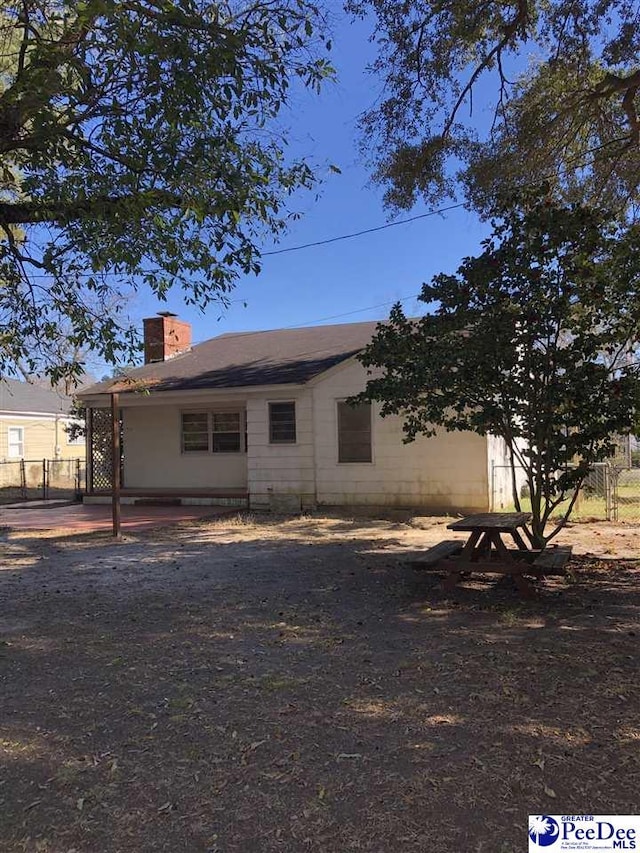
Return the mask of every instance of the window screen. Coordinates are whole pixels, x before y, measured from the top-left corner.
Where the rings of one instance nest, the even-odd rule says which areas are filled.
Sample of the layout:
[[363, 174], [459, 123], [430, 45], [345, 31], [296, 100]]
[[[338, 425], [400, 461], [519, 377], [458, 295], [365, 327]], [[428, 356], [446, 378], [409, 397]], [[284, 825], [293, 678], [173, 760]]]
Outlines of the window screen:
[[240, 443], [240, 413], [220, 413], [214, 412], [212, 415], [212, 446], [213, 452], [226, 453], [240, 452], [241, 448]]
[[338, 402], [338, 462], [372, 462], [371, 425], [371, 403], [366, 403], [353, 407], [344, 402]]
[[295, 406], [295, 402], [287, 402], [283, 403], [269, 403], [270, 443], [296, 443], [296, 427]]
[[182, 448], [183, 452], [209, 451], [209, 417], [207, 412], [200, 413], [182, 413]]

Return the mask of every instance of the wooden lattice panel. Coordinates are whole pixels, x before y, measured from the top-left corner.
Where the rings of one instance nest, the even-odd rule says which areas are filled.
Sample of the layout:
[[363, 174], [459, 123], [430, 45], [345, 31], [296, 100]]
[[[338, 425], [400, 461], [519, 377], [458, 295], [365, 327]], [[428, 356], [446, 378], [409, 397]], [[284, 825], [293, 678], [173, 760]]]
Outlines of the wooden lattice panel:
[[101, 409], [91, 409], [91, 491], [108, 490], [112, 488], [112, 417], [111, 410], [106, 408]]

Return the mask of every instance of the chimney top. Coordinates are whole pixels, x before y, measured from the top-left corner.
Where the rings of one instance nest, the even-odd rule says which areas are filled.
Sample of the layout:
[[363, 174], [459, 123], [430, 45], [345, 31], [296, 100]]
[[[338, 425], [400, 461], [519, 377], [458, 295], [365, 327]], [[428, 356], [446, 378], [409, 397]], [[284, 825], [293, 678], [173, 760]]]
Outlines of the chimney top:
[[159, 312], [159, 316], [143, 319], [144, 331], [144, 364], [165, 361], [191, 348], [191, 325], [178, 319], [176, 314], [168, 312]]

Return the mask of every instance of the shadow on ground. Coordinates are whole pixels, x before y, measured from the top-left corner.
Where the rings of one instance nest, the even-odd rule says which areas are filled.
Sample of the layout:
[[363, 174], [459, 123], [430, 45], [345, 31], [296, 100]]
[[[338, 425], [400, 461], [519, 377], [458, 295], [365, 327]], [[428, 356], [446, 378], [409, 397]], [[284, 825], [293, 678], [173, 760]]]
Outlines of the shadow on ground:
[[367, 539], [367, 526], [337, 521], [346, 541], [322, 538], [310, 520], [308, 530], [274, 539], [258, 529], [223, 542], [205, 526], [112, 544], [105, 536], [9, 540], [0, 581], [1, 748], [2, 754], [0, 849], [10, 851], [305, 851], [470, 851], [504, 853], [525, 849], [528, 813], [634, 813], [640, 781], [637, 668], [639, 593], [637, 564], [579, 559], [573, 580], [546, 583], [537, 602], [523, 604], [507, 584], [471, 582], [451, 597], [442, 593], [436, 576], [420, 574], [406, 565], [415, 555], [400, 548], [391, 528], [388, 538]]

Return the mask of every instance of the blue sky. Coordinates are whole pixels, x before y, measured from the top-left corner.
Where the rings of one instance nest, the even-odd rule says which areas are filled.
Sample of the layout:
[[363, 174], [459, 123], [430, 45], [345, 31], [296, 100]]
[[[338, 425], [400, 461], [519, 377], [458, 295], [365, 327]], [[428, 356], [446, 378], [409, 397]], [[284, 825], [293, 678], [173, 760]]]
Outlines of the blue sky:
[[[194, 342], [226, 332], [275, 328], [333, 322], [352, 322], [386, 317], [393, 300], [419, 293], [421, 284], [439, 272], [455, 270], [463, 256], [475, 253], [488, 228], [472, 213], [460, 208], [443, 216], [436, 216], [342, 242], [264, 258], [262, 274], [241, 279], [228, 310], [210, 306], [204, 314], [193, 306], [185, 306], [178, 291], [171, 293], [165, 303], [140, 293], [130, 307], [131, 316], [137, 321], [160, 310], [172, 310], [192, 323]], [[317, 201], [313, 192], [303, 197], [296, 207], [304, 214], [276, 246], [265, 245], [264, 250], [290, 247], [378, 226], [390, 220], [382, 204], [382, 190], [369, 184], [369, 175], [358, 154], [357, 116], [374, 102], [380, 86], [365, 72], [367, 61], [373, 57], [375, 47], [368, 42], [371, 22], [353, 22], [343, 13], [335, 11], [333, 61], [338, 73], [337, 83], [329, 83], [319, 97], [308, 93], [298, 95], [288, 120], [295, 153], [308, 155], [315, 163], [338, 165], [342, 174], [328, 174]], [[410, 298], [403, 303], [408, 313], [421, 313], [421, 304]], [[425, 212], [428, 208], [420, 205], [394, 218], [401, 219]]]

